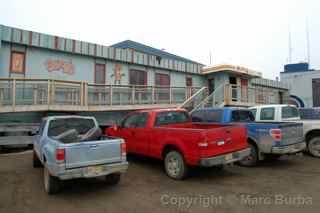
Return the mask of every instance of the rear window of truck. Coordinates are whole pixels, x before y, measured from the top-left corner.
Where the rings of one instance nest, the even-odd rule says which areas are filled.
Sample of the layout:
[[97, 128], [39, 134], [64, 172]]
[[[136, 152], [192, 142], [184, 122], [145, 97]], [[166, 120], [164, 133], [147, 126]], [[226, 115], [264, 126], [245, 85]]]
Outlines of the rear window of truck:
[[158, 113], [156, 117], [155, 126], [157, 126], [173, 124], [185, 123], [190, 122], [189, 117], [187, 112], [180, 112], [171, 111], [167, 112], [162, 112]]
[[88, 132], [91, 129], [95, 127], [95, 123], [92, 119], [76, 118], [60, 118], [62, 119], [51, 120], [49, 124], [48, 132], [48, 136], [51, 137], [55, 137], [60, 135], [67, 131], [74, 130], [79, 134], [84, 134]]
[[275, 116], [275, 108], [271, 107], [267, 107], [269, 108], [262, 108], [260, 114], [260, 120], [274, 120]]
[[218, 123], [222, 121], [223, 115], [223, 110], [211, 110], [207, 111], [203, 110], [205, 111], [197, 111], [193, 113], [192, 114], [192, 121], [195, 122], [209, 122]]
[[295, 107], [285, 106], [287, 107], [282, 107], [282, 111], [281, 115], [282, 113], [282, 118], [294, 118], [299, 117], [299, 112], [297, 108]]
[[255, 118], [251, 111], [247, 110], [235, 110], [237, 111], [232, 111], [232, 122], [252, 122], [256, 119]]

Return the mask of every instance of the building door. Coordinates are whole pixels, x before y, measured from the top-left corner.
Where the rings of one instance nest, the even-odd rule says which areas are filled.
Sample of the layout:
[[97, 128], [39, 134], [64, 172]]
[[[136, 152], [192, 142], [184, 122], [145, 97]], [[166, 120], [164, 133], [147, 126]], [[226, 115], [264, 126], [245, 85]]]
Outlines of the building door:
[[241, 101], [244, 102], [248, 102], [248, 79], [241, 79]]
[[170, 75], [167, 74], [157, 73], [155, 75], [155, 83], [156, 87], [157, 87], [155, 96], [156, 100], [165, 101], [163, 100], [168, 100], [170, 99], [169, 95], [170, 91]]
[[191, 76], [186, 76], [186, 80], [187, 94], [187, 98], [191, 97], [192, 95], [192, 91], [193, 81]]
[[313, 103], [313, 107], [320, 107], [320, 79], [312, 79], [312, 87]]
[[209, 80], [208, 78], [208, 84], [209, 94], [213, 93], [215, 89], [215, 82], [214, 78], [210, 78]]
[[134, 93], [134, 95], [130, 96], [132, 101], [137, 104], [141, 104], [149, 102], [147, 92], [148, 88], [146, 87], [147, 85], [147, 73], [146, 71], [138, 70], [130, 70], [129, 73], [129, 84], [133, 86], [132, 88]]
[[235, 77], [231, 77], [233, 76], [229, 77], [229, 82], [231, 90], [231, 97], [232, 101], [238, 101], [238, 94], [237, 90], [238, 90], [237, 82], [237, 78]]

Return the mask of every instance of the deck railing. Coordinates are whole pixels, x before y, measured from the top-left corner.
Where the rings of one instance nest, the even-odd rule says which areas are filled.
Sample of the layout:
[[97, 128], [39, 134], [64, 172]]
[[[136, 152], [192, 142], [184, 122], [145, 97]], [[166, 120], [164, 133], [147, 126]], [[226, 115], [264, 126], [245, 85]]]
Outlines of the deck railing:
[[105, 110], [109, 107], [121, 106], [122, 107], [136, 105], [170, 105], [181, 104], [199, 90], [202, 89], [197, 87], [169, 87], [147, 86], [119, 85], [106, 85], [90, 84], [85, 82], [43, 79], [32, 79], [0, 78], [0, 111], [31, 111], [52, 109], [53, 110], [71, 111], [92, 110]]

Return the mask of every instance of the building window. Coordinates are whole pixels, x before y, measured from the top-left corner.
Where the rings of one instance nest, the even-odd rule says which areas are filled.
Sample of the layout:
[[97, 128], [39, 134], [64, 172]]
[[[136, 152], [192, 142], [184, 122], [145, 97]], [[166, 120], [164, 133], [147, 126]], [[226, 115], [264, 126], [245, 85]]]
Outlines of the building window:
[[146, 71], [136, 70], [130, 70], [129, 80], [129, 84], [132, 85], [147, 85], [147, 73]]
[[188, 87], [192, 87], [193, 85], [193, 80], [191, 76], [187, 76], [186, 79], [186, 86]]
[[155, 85], [158, 86], [168, 86], [169, 88], [170, 84], [170, 75], [167, 74], [157, 73], [155, 75]]
[[95, 83], [98, 84], [106, 84], [106, 71], [105, 64], [100, 64], [96, 63], [95, 66]]
[[12, 51], [11, 54], [10, 71], [10, 72], [15, 73], [24, 74], [25, 72], [25, 52]]

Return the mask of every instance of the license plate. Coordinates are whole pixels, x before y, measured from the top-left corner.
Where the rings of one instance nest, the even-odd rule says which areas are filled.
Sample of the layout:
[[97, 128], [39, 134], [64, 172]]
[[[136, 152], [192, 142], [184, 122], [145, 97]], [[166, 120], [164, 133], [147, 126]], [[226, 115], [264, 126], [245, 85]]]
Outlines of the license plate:
[[233, 154], [228, 154], [226, 155], [225, 156], [225, 160], [228, 161], [232, 160], [233, 158]]
[[89, 174], [97, 175], [98, 174], [102, 173], [104, 171], [104, 167], [102, 166], [89, 166], [87, 170]]

